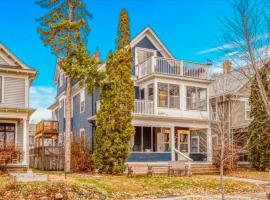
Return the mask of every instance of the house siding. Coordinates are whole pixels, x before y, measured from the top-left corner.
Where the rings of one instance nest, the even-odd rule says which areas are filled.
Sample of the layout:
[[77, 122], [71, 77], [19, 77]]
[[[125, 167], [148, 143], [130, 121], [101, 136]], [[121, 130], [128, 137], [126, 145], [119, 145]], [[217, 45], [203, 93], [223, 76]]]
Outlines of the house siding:
[[25, 79], [23, 78], [8, 77], [4, 77], [4, 102], [0, 104], [1, 107], [20, 108], [25, 108]]
[[81, 113], [80, 112], [80, 93], [76, 94], [73, 98], [73, 114], [72, 125], [73, 139], [76, 139], [80, 137], [80, 129], [85, 129], [86, 138], [88, 146], [89, 149], [92, 150], [92, 123], [91, 125], [88, 121], [88, 119], [92, 114], [92, 95], [87, 95], [87, 91], [85, 91], [86, 96], [85, 97], [85, 111]]

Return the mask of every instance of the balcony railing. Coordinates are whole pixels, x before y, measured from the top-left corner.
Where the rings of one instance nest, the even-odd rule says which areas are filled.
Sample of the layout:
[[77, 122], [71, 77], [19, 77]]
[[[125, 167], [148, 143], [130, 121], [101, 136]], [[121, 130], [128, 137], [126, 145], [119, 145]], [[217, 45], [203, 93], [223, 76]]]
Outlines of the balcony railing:
[[146, 76], [154, 73], [161, 74], [176, 76], [183, 77], [189, 77], [199, 79], [209, 79], [209, 69], [208, 65], [180, 60], [171, 59], [160, 57], [151, 57], [149, 58], [143, 62], [137, 65], [137, 72], [138, 78], [142, 78]]
[[[154, 105], [153, 101], [143, 100], [135, 100], [134, 103], [134, 112], [132, 113], [137, 114], [147, 114], [149, 115], [154, 114]], [[96, 106], [97, 112], [100, 108], [100, 101], [96, 101]]]
[[58, 122], [56, 121], [44, 120], [40, 122], [36, 125], [36, 135], [41, 134], [58, 134]]
[[134, 105], [134, 113], [137, 114], [154, 114], [154, 105], [153, 101], [141, 100], [135, 100]]

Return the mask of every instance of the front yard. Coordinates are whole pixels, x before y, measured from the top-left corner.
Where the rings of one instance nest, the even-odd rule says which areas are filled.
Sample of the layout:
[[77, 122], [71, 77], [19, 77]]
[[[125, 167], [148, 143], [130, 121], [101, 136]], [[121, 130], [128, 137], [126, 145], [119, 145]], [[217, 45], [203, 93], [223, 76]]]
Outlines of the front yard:
[[270, 181], [269, 171], [257, 171], [253, 169], [239, 169], [237, 170], [232, 172], [227, 175], [230, 176], [242, 178], [246, 178], [259, 180], [266, 181]]
[[[49, 173], [50, 182], [44, 183], [12, 183], [7, 176], [3, 177], [0, 177], [0, 199], [43, 199], [45, 200], [54, 199], [57, 195], [65, 199], [127, 199], [143, 197], [154, 197], [171, 196], [195, 194], [196, 195], [202, 195], [219, 194], [219, 182], [218, 177], [211, 176], [173, 177], [162, 176], [146, 177], [139, 176], [130, 178], [123, 176], [89, 175], [91, 174], [69, 174], [66, 181], [63, 174]], [[250, 193], [261, 192], [264, 190], [259, 186], [252, 183], [243, 182], [235, 180], [225, 180], [225, 190], [227, 194], [242, 193]]]

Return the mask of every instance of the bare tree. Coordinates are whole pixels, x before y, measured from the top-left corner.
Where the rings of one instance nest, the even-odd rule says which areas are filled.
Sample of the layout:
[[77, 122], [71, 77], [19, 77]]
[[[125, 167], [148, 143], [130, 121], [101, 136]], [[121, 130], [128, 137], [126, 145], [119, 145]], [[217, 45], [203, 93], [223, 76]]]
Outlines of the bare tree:
[[263, 84], [262, 78], [259, 72], [261, 68], [269, 64], [270, 34], [270, 25], [269, 0], [232, 0], [232, 8], [234, 12], [234, 18], [225, 18], [223, 22], [225, 28], [224, 33], [225, 33], [222, 37], [222, 41], [227, 45], [223, 45], [223, 48], [226, 54], [234, 64], [237, 70], [246, 76], [250, 79], [254, 77], [258, 83], [259, 91], [267, 113], [270, 118], [270, 102]]
[[[216, 78], [215, 82], [211, 85], [211, 89], [212, 97], [210, 101], [211, 103], [212, 114], [211, 119], [212, 131], [212, 135], [216, 136], [216, 140], [213, 144], [213, 160], [215, 165], [219, 167], [220, 175], [220, 190], [222, 199], [225, 199], [224, 193], [224, 171], [233, 169], [235, 167], [235, 163], [238, 159], [238, 154], [242, 152], [246, 147], [249, 140], [246, 136], [246, 129], [239, 129], [237, 136], [232, 130], [232, 125], [233, 115], [241, 109], [244, 102], [239, 98], [237, 94], [233, 93], [232, 90], [233, 84], [244, 84], [243, 75], [237, 72], [230, 73], [221, 76]], [[240, 143], [242, 144], [241, 146], [237, 145]]]

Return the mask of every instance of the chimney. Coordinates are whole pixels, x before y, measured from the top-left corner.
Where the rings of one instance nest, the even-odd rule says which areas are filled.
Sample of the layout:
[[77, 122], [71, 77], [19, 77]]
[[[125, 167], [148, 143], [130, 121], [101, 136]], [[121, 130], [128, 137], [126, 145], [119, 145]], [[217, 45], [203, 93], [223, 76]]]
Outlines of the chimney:
[[232, 64], [229, 60], [225, 60], [223, 63], [223, 74], [229, 74], [232, 70]]
[[98, 61], [100, 61], [100, 53], [98, 48], [97, 46], [94, 54], [94, 58]]

